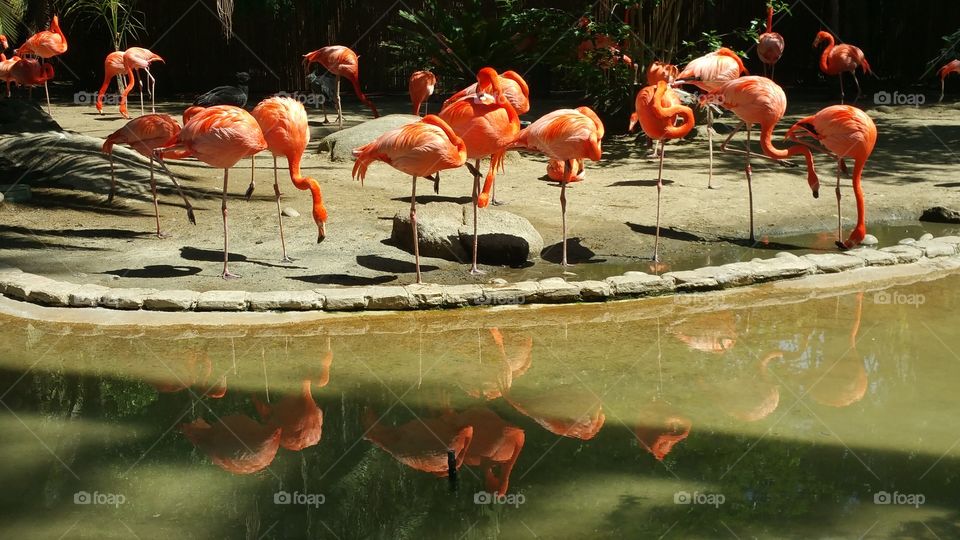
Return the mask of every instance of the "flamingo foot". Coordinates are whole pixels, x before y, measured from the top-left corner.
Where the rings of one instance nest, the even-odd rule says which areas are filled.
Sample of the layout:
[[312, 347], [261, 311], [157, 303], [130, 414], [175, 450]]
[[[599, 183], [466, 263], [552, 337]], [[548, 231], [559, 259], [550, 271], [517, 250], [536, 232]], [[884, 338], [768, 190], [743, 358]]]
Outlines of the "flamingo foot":
[[226, 280], [238, 279], [242, 277], [238, 274], [234, 274], [228, 271], [229, 270], [224, 270], [221, 275], [222, 278]]
[[505, 201], [495, 199], [490, 202], [494, 206], [505, 206], [509, 204]]
[[171, 238], [172, 236], [171, 234], [159, 231], [158, 231], [156, 235], [157, 238], [162, 240], [165, 239]]
[[845, 243], [840, 241], [836, 241], [835, 243], [837, 247], [838, 247], [840, 251], [847, 251], [849, 248]]
[[475, 266], [473, 266], [470, 271], [470, 274], [473, 275], [477, 276], [478, 275], [482, 275], [486, 274], [486, 272], [482, 270], [481, 270]]
[[288, 256], [284, 255], [281, 260], [280, 262], [285, 263], [291, 263], [295, 261], [296, 260]]

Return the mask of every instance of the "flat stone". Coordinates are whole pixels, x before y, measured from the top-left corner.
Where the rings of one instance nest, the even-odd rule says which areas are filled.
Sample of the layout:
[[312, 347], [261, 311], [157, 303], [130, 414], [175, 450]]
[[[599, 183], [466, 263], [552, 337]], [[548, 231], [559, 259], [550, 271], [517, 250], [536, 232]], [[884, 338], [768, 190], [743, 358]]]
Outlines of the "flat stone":
[[539, 289], [534, 298], [536, 300], [549, 303], [562, 303], [579, 301], [580, 295], [580, 287], [574, 283], [570, 283], [560, 277], [553, 277], [544, 279], [539, 281]]
[[923, 255], [923, 251], [920, 249], [912, 246], [904, 245], [898, 245], [880, 248], [880, 251], [890, 253], [897, 257], [898, 263], [912, 263], [918, 261]]
[[797, 256], [791, 253], [782, 252], [777, 254], [774, 258], [768, 259], [755, 259], [751, 261], [755, 266], [753, 270], [755, 282], [762, 282], [800, 277], [814, 273], [815, 268], [814, 264], [810, 261]]
[[416, 301], [411, 293], [403, 286], [375, 286], [368, 288], [367, 303], [367, 309], [376, 310], [408, 310], [417, 306]]
[[502, 286], [490, 285], [482, 285], [483, 297], [481, 301], [482, 305], [517, 305], [526, 303], [534, 298], [539, 291], [539, 283], [531, 281], [523, 281]]
[[957, 253], [955, 244], [939, 241], [931, 236], [931, 239], [922, 239], [913, 246], [922, 249], [926, 257], [933, 258], [947, 256], [952, 256]]
[[286, 207], [282, 209], [282, 215], [286, 217], [295, 218], [300, 217], [300, 213], [295, 209], [291, 207]]
[[195, 291], [183, 290], [165, 290], [143, 297], [142, 308], [146, 310], [157, 311], [189, 311], [195, 308], [201, 294]]
[[8, 274], [4, 279], [2, 283], [2, 291], [4, 295], [15, 299], [27, 301], [32, 289], [42, 287], [46, 284], [47, 278], [28, 273], [21, 273]]
[[307, 290], [295, 291], [249, 292], [248, 297], [248, 303], [250, 311], [307, 311], [323, 309], [323, 298], [314, 291]]
[[916, 240], [912, 238], [905, 238], [899, 241], [898, 240], [898, 245], [912, 245], [916, 243]]
[[707, 291], [722, 288], [716, 278], [711, 275], [711, 266], [706, 268], [689, 271], [670, 272], [663, 275], [674, 279], [676, 284], [675, 287], [677, 292]]
[[943, 223], [960, 223], [960, 212], [947, 208], [938, 206], [927, 209], [923, 212], [919, 219], [921, 221]]
[[432, 308], [441, 307], [443, 303], [444, 286], [433, 284], [412, 284], [405, 287], [416, 303], [416, 306], [423, 308]]
[[800, 257], [806, 259], [814, 264], [818, 272], [827, 273], [835, 273], [865, 266], [865, 262], [862, 258], [840, 253], [825, 253], [821, 254], [811, 254]]
[[893, 265], [898, 263], [898, 258], [893, 254], [888, 252], [875, 249], [865, 248], [862, 247], [851, 250], [845, 252], [845, 254], [859, 258], [863, 260], [867, 266], [880, 266]]
[[878, 244], [879, 240], [875, 236], [870, 234], [866, 234], [861, 242], [861, 245], [866, 246], [874, 246]]
[[369, 288], [365, 287], [349, 287], [345, 288], [334, 288], [317, 290], [316, 292], [325, 298], [324, 309], [328, 311], [352, 311], [364, 309], [367, 305], [367, 297], [369, 293]]
[[459, 285], [445, 286], [443, 289], [443, 307], [463, 307], [469, 305], [475, 305], [481, 303], [484, 297], [483, 287], [477, 284]]
[[70, 293], [81, 287], [75, 284], [52, 280], [39, 286], [32, 288], [28, 297], [29, 301], [34, 303], [48, 306], [65, 307], [70, 305]]
[[140, 310], [145, 297], [159, 292], [155, 289], [125, 288], [113, 288], [103, 294], [100, 300], [100, 306], [107, 308], [125, 310]]
[[750, 262], [738, 262], [726, 264], [718, 267], [708, 267], [699, 269], [712, 276], [722, 288], [746, 286], [756, 282], [755, 273], [756, 263]]
[[930, 240], [934, 238], [934, 235], [930, 233], [925, 233], [917, 240], [920, 241], [925, 241]]
[[85, 284], [71, 292], [69, 299], [69, 305], [72, 307], [97, 307], [101, 303], [102, 296], [113, 289], [97, 285]]
[[228, 291], [217, 290], [215, 291], [208, 291], [200, 293], [196, 306], [196, 311], [243, 311], [247, 309], [247, 303], [248, 293], [245, 291]]
[[354, 159], [352, 153], [353, 149], [371, 142], [381, 135], [391, 130], [420, 120], [418, 116], [403, 114], [391, 114], [363, 122], [358, 125], [337, 131], [321, 139], [318, 149], [319, 153], [328, 148], [331, 161], [350, 161]]
[[937, 236], [936, 241], [947, 243], [960, 246], [960, 236], [943, 236], [938, 238]]
[[662, 294], [672, 292], [675, 288], [675, 279], [670, 276], [660, 276], [652, 275], [641, 272], [626, 272], [624, 275], [607, 278], [605, 281], [611, 285], [615, 296], [649, 296]]
[[603, 301], [613, 296], [613, 288], [611, 284], [605, 281], [593, 280], [587, 280], [574, 283], [580, 288], [580, 295], [583, 300], [588, 301]]

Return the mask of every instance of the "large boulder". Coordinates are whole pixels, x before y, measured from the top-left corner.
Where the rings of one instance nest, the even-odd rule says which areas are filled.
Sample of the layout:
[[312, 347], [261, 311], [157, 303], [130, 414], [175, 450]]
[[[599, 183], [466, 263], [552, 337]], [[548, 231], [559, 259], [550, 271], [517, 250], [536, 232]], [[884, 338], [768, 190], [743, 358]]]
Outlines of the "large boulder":
[[17, 133], [33, 133], [55, 131], [63, 131], [60, 125], [55, 121], [36, 102], [7, 99], [0, 101], [0, 133], [6, 134]]
[[403, 114], [395, 114], [381, 117], [364, 122], [358, 125], [335, 132], [323, 138], [320, 142], [319, 151], [329, 150], [331, 161], [345, 161], [353, 159], [352, 150], [372, 141], [384, 133], [391, 130], [419, 120], [418, 116]]
[[[485, 264], [520, 266], [532, 257], [537, 257], [543, 248], [543, 239], [529, 221], [522, 217], [503, 210], [487, 208], [480, 210], [478, 216], [478, 261]], [[473, 236], [473, 205], [461, 205], [453, 203], [431, 203], [417, 206], [418, 231], [421, 255], [465, 262], [471, 259]], [[409, 251], [413, 250], [408, 211], [396, 214], [393, 221], [392, 241]]]
[[920, 218], [920, 221], [943, 223], [960, 223], [960, 212], [952, 209], [938, 206], [924, 210]]

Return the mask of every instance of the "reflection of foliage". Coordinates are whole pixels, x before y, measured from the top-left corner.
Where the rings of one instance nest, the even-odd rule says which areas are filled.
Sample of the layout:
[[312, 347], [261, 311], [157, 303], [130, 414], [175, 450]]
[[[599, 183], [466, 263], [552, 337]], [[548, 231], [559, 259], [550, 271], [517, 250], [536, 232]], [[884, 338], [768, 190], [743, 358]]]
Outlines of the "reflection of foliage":
[[144, 25], [140, 18], [143, 13], [133, 8], [136, 0], [78, 0], [72, 1], [60, 0], [65, 16], [76, 15], [78, 19], [84, 19], [101, 20], [109, 31], [114, 49], [118, 51], [126, 48], [128, 41], [137, 39], [139, 31], [144, 30]]

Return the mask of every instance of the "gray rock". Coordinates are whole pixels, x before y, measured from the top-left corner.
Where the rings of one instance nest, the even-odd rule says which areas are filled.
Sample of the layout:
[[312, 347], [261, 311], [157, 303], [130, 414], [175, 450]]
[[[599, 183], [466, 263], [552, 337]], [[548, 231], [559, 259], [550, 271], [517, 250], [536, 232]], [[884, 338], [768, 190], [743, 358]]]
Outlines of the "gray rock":
[[482, 286], [474, 284], [469, 284], [465, 285], [459, 285], [445, 286], [443, 290], [443, 307], [459, 307], [480, 304], [484, 297], [484, 292]]
[[916, 243], [916, 240], [912, 238], [904, 238], [898, 242], [898, 245], [911, 245]]
[[[722, 288], [746, 286], [756, 281], [755, 275], [756, 263], [750, 262], [738, 262], [710, 268], [709, 272]], [[701, 270], [707, 270], [706, 268]]]
[[[463, 210], [461, 205], [453, 203], [431, 203], [417, 206], [417, 223], [421, 257], [434, 257], [463, 262], [470, 260], [470, 256], [464, 249], [460, 241], [460, 228], [463, 224]], [[411, 224], [408, 211], [395, 214], [391, 237], [392, 241], [408, 251], [413, 252]]]
[[931, 234], [931, 239], [922, 239], [914, 244], [914, 247], [921, 249], [927, 258], [933, 258], [947, 256], [952, 256], [956, 254], [956, 247], [954, 244], [933, 239]]
[[145, 297], [159, 292], [154, 289], [144, 289], [132, 288], [128, 289], [120, 288], [113, 288], [103, 294], [100, 300], [100, 306], [107, 308], [125, 310], [140, 310]]
[[878, 238], [873, 235], [867, 233], [861, 243], [861, 245], [866, 246], [874, 246], [879, 243]]
[[110, 288], [91, 284], [86, 284], [70, 293], [69, 304], [72, 307], [96, 307], [99, 305], [103, 295], [110, 291]]
[[0, 193], [0, 204], [3, 204], [4, 200], [5, 197], [4, 197], [3, 193]]
[[142, 306], [144, 310], [159, 311], [189, 311], [195, 308], [201, 294], [195, 291], [183, 290], [165, 290], [144, 297]]
[[920, 221], [943, 223], [960, 223], [960, 212], [947, 208], [937, 206], [925, 210], [920, 217]]
[[247, 300], [248, 294], [246, 291], [215, 290], [200, 293], [196, 306], [196, 311], [243, 311], [247, 309]]
[[[518, 266], [530, 259], [538, 258], [544, 246], [543, 238], [526, 218], [509, 212], [488, 207], [480, 210], [478, 214], [478, 261], [485, 264]], [[464, 205], [462, 209], [463, 217], [459, 232], [461, 245], [466, 252], [472, 254], [473, 236], [473, 213], [472, 205]]]
[[486, 285], [482, 286], [483, 292], [483, 297], [480, 303], [484, 305], [517, 305], [526, 303], [534, 298], [539, 291], [539, 286], [537, 282], [528, 281], [524, 281], [501, 286], [491, 285]]
[[406, 310], [416, 307], [416, 302], [412, 294], [403, 286], [375, 286], [368, 288], [367, 301], [367, 309], [376, 310]]
[[417, 116], [402, 114], [393, 114], [366, 121], [358, 125], [335, 132], [321, 139], [318, 151], [329, 150], [331, 161], [346, 161], [353, 160], [352, 150], [356, 148], [371, 142], [384, 133], [407, 124], [418, 121], [421, 119]]
[[783, 252], [770, 259], [755, 259], [752, 263], [756, 265], [753, 270], [755, 282], [764, 282], [774, 280], [786, 279], [805, 276], [814, 273], [815, 269], [815, 265], [810, 261], [802, 258], [790, 253]]
[[956, 246], [960, 246], [960, 236], [945, 236], [936, 238], [937, 241], [951, 244]]
[[42, 291], [51, 285], [54, 282], [48, 278], [28, 273], [19, 272], [7, 275], [4, 279], [2, 293], [9, 297], [20, 300], [28, 301], [31, 294], [34, 290]]
[[553, 277], [540, 280], [538, 293], [535, 295], [534, 300], [547, 303], [559, 303], [574, 302], [580, 299], [580, 288], [577, 284], [568, 282], [560, 277]]
[[673, 291], [675, 287], [675, 278], [668, 276], [662, 276], [651, 275], [641, 272], [626, 272], [624, 275], [607, 278], [605, 281], [611, 285], [615, 296], [650, 296], [662, 294]]
[[505, 285], [509, 282], [505, 279], [501, 278], [494, 278], [489, 281], [490, 284], [497, 285]]
[[865, 266], [865, 262], [862, 258], [840, 253], [824, 253], [822, 254], [815, 254], [805, 255], [800, 258], [806, 259], [814, 264], [818, 272], [827, 273], [835, 273]]
[[881, 248], [879, 251], [890, 253], [897, 257], [898, 263], [913, 263], [920, 259], [923, 255], [923, 251], [919, 248], [907, 245], [897, 245]]
[[46, 112], [36, 101], [18, 100], [5, 100], [0, 103], [0, 133], [8, 134], [15, 133], [35, 133], [39, 132], [62, 131], [61, 127]]
[[323, 309], [323, 298], [314, 291], [272, 291], [268, 292], [250, 292], [247, 299], [250, 311], [306, 311]]
[[609, 282], [596, 280], [587, 280], [574, 283], [580, 288], [581, 298], [586, 301], [603, 301], [613, 296], [613, 287]]
[[677, 292], [687, 292], [712, 290], [721, 288], [720, 284], [711, 272], [711, 266], [706, 268], [690, 271], [685, 271], [671, 272], [664, 274], [664, 277], [673, 278], [675, 281], [675, 288]]
[[413, 284], [405, 287], [408, 292], [416, 302], [416, 306], [423, 308], [435, 308], [443, 306], [444, 287], [440, 285], [430, 284]]
[[300, 213], [295, 209], [291, 207], [286, 207], [281, 211], [282, 215], [286, 217], [295, 218], [300, 217]]
[[934, 238], [933, 234], [929, 233], [925, 233], [917, 240], [920, 241], [925, 241], [930, 240]]
[[70, 294], [82, 286], [74, 284], [51, 280], [33, 288], [28, 297], [28, 301], [38, 304], [57, 307], [65, 307], [70, 305]]
[[352, 311], [365, 309], [367, 305], [367, 298], [370, 293], [368, 288], [364, 287], [349, 287], [345, 288], [334, 288], [317, 290], [316, 292], [325, 298], [324, 309], [328, 311]]
[[844, 252], [848, 255], [860, 258], [864, 261], [867, 266], [880, 266], [893, 265], [898, 263], [898, 258], [894, 254], [876, 249], [858, 248]]

